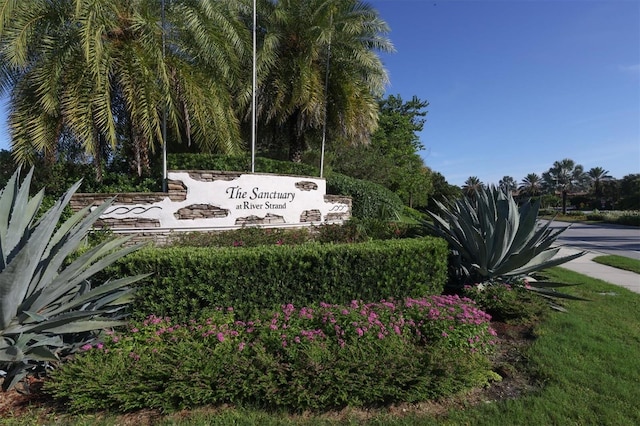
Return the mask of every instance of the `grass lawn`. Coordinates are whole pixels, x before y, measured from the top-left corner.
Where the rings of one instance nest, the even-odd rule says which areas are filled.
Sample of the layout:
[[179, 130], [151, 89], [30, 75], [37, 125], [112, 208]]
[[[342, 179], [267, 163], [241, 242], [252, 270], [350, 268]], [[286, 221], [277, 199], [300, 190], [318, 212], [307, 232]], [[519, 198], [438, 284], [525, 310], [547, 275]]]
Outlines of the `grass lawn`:
[[[548, 279], [581, 285], [562, 290], [590, 300], [565, 302], [568, 313], [553, 313], [535, 329], [536, 339], [521, 355], [530, 373], [542, 386], [537, 390], [515, 399], [498, 401], [488, 400], [472, 404], [463, 400], [453, 404], [442, 402], [428, 407], [398, 407], [375, 410], [345, 410], [339, 413], [305, 414], [293, 417], [283, 413], [270, 413], [252, 409], [211, 408], [166, 415], [143, 416], [155, 425], [289, 425], [293, 424], [310, 425], [359, 424], [384, 425], [549, 425], [586, 425], [591, 424], [640, 425], [640, 360], [640, 294], [560, 268], [554, 268], [545, 273]], [[139, 413], [121, 417], [109, 415], [85, 415], [77, 417], [50, 411], [44, 414], [40, 409], [34, 409], [29, 413], [18, 418], [0, 419], [0, 424], [16, 425], [39, 424], [111, 425], [118, 424], [140, 424]]]
[[633, 272], [640, 274], [640, 260], [638, 260], [622, 256], [612, 255], [605, 255], [596, 257], [592, 260], [598, 263]]

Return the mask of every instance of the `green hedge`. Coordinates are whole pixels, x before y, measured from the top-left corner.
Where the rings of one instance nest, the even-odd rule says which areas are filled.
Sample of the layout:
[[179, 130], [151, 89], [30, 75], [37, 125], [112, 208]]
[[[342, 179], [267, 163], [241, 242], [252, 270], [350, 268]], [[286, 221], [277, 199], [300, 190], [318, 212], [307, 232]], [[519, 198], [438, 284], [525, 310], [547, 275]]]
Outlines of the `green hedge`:
[[207, 314], [207, 309], [220, 306], [232, 306], [243, 316], [286, 303], [305, 305], [316, 302], [347, 303], [354, 299], [375, 301], [390, 297], [417, 297], [442, 293], [447, 277], [447, 261], [448, 249], [445, 240], [427, 237], [418, 239], [378, 241], [356, 244], [331, 245], [309, 244], [298, 246], [267, 246], [251, 248], [151, 248], [134, 253], [119, 261], [110, 271], [111, 275], [123, 276], [152, 272], [152, 276], [139, 283], [133, 307], [134, 317], [141, 318], [151, 314], [185, 320]]
[[400, 217], [404, 209], [404, 205], [398, 195], [383, 186], [364, 180], [357, 179], [344, 175], [333, 173], [327, 177], [327, 193], [331, 194], [351, 196], [352, 200], [352, 215], [357, 218], [362, 219], [396, 219]]
[[[211, 154], [172, 154], [168, 155], [168, 165], [169, 169], [191, 170], [211, 170], [230, 171], [249, 172], [251, 169], [251, 158], [249, 155], [233, 156], [226, 156]], [[275, 160], [262, 157], [255, 157], [255, 171], [258, 173], [267, 173], [312, 176], [319, 176], [319, 170], [315, 167], [306, 164]]]

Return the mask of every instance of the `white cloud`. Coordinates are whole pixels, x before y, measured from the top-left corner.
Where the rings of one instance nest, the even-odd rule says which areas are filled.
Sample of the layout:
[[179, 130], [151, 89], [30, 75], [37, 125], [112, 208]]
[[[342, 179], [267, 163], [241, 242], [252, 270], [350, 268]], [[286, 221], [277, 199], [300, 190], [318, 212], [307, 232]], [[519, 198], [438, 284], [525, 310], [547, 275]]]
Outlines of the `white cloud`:
[[640, 73], [640, 64], [636, 64], [632, 65], [621, 65], [620, 64], [619, 69], [624, 72], [636, 73]]

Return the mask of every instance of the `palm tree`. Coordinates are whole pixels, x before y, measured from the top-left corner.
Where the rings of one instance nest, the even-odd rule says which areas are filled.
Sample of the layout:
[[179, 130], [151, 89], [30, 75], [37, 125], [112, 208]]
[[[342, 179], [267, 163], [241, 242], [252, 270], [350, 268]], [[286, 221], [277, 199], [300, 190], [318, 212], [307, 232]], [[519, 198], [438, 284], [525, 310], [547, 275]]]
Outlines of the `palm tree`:
[[[377, 98], [382, 95], [388, 77], [376, 52], [388, 52], [394, 49], [385, 35], [389, 30], [387, 25], [369, 5], [358, 0], [264, 0], [262, 26], [265, 30], [260, 57], [258, 111], [261, 122], [271, 130], [273, 139], [279, 139], [287, 146], [290, 160], [300, 161], [302, 152], [311, 140], [318, 137], [326, 118], [327, 127], [334, 137], [345, 137], [352, 141], [366, 141], [377, 125], [378, 111]], [[329, 72], [327, 91], [325, 87], [327, 68]]]
[[543, 173], [542, 177], [545, 183], [546, 187], [555, 191], [560, 191], [562, 195], [562, 213], [566, 215], [567, 199], [568, 192], [583, 189], [586, 184], [587, 178], [582, 165], [577, 164], [571, 159], [566, 158], [562, 160], [554, 162], [553, 166], [548, 171]]
[[469, 197], [473, 198], [478, 191], [482, 189], [483, 184], [477, 176], [470, 176], [464, 183], [462, 189], [463, 193]]
[[594, 189], [594, 194], [598, 199], [602, 196], [601, 183], [610, 180], [614, 178], [609, 175], [609, 171], [601, 167], [592, 167], [587, 173], [588, 176]]
[[503, 176], [503, 177], [499, 182], [498, 186], [504, 190], [505, 192], [509, 192], [511, 193], [517, 190], [517, 184], [514, 178], [510, 176]]
[[69, 0], [51, 1], [21, 0], [19, 7], [14, 0], [0, 0], [0, 88], [10, 91], [10, 115], [13, 155], [20, 162], [31, 162], [35, 153], [52, 153], [63, 132], [71, 134], [98, 163], [105, 146], [116, 147], [124, 143], [130, 145], [136, 170], [140, 175], [148, 166], [148, 154], [163, 143], [162, 121], [163, 111], [167, 111], [168, 127], [174, 140], [193, 142], [206, 151], [235, 152], [240, 148], [239, 123], [234, 111], [234, 90], [238, 90], [240, 66], [249, 38], [246, 26], [241, 22], [233, 1], [173, 0], [166, 10], [167, 45], [164, 50], [159, 3], [154, 0]]
[[531, 197], [537, 196], [541, 194], [542, 190], [542, 185], [543, 183], [540, 177], [535, 173], [529, 173], [523, 178], [519, 187], [521, 194]]

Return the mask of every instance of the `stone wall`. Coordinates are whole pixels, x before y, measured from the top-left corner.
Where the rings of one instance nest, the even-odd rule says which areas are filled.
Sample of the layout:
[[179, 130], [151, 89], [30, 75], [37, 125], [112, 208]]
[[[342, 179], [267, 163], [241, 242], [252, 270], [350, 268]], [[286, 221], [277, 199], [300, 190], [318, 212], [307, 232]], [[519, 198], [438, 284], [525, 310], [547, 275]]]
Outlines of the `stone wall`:
[[342, 196], [326, 195], [326, 185], [323, 179], [304, 177], [212, 171], [169, 171], [168, 193], [79, 194], [75, 194], [69, 204], [75, 212], [87, 206], [96, 206], [114, 197], [113, 203], [96, 223], [97, 227], [107, 227], [116, 233], [135, 235], [132, 241], [151, 240], [160, 245], [165, 244], [175, 232], [216, 232], [248, 226], [271, 227], [301, 227], [332, 223], [341, 223], [351, 218], [351, 198]]

